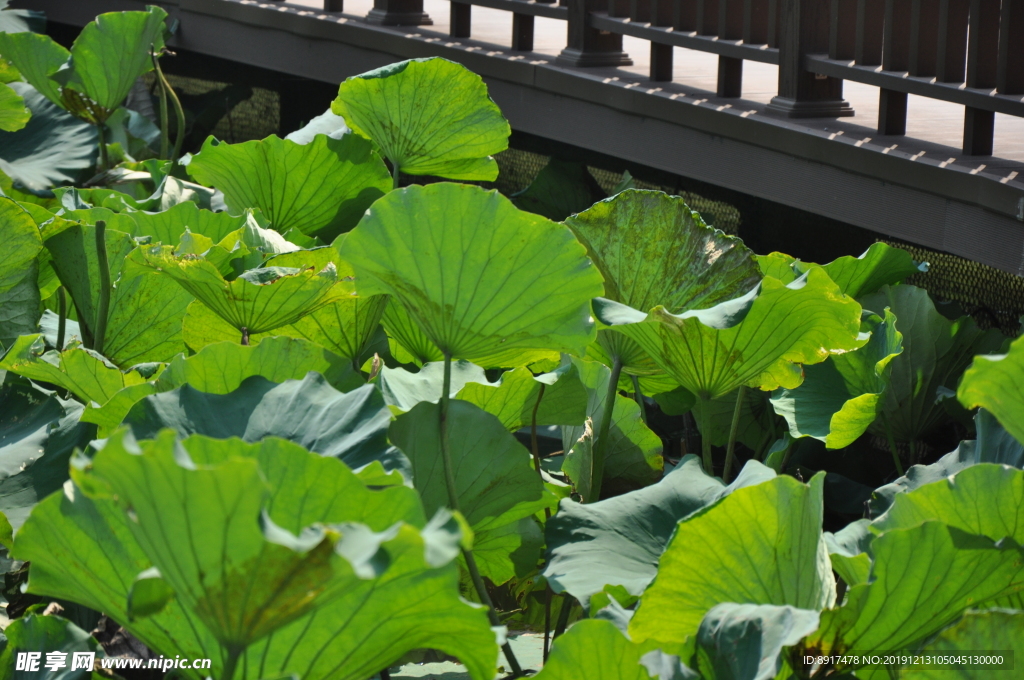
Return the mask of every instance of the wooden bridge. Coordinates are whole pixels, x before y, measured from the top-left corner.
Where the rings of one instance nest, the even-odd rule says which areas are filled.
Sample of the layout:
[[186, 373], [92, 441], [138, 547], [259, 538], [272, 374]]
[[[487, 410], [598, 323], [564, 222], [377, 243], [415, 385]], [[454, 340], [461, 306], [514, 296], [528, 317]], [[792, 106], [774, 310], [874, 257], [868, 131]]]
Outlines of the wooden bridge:
[[784, 204], [1024, 275], [1024, 0], [556, 0], [292, 0], [16, 0], [15, 6], [43, 10], [56, 24], [79, 27], [103, 12], [162, 5], [179, 24], [172, 47], [187, 53], [253, 65], [285, 74], [335, 84], [347, 77], [400, 59], [438, 55], [461, 63], [480, 74], [515, 130], [573, 145]]

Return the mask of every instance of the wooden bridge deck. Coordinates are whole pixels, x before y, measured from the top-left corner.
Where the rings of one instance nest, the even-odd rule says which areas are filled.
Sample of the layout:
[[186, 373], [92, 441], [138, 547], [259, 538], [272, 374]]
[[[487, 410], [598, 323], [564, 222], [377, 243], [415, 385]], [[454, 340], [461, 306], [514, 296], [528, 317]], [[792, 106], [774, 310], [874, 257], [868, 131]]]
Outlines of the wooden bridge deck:
[[[718, 56], [675, 47], [673, 82], [652, 82], [648, 77], [650, 42], [626, 36], [623, 48], [635, 62], [626, 68], [574, 68], [555, 65], [554, 58], [566, 44], [566, 22], [536, 17], [534, 52], [511, 52], [512, 13], [478, 6], [472, 7], [472, 38], [458, 40], [449, 36], [449, 3], [445, 0], [425, 0], [424, 8], [434, 21], [433, 26], [385, 27], [368, 25], [363, 19], [373, 0], [346, 0], [343, 14], [324, 13], [322, 0], [293, 0], [287, 3], [252, 0], [156, 0], [182, 23], [176, 43], [179, 48], [326, 82], [338, 82], [351, 75], [403, 58], [437, 55], [458, 61], [481, 74], [514, 128], [789, 205], [927, 246], [978, 260], [1024, 276], [1024, 118], [996, 114], [994, 156], [965, 156], [962, 151], [964, 106], [910, 95], [906, 136], [877, 135], [878, 88], [846, 81], [844, 93], [857, 115], [838, 119], [787, 119], [765, 114], [765, 106], [778, 90], [778, 66], [745, 61], [742, 99], [723, 99], [715, 96]], [[102, 11], [143, 8], [142, 0], [17, 0], [13, 5], [45, 10], [53, 21], [80, 26]]]

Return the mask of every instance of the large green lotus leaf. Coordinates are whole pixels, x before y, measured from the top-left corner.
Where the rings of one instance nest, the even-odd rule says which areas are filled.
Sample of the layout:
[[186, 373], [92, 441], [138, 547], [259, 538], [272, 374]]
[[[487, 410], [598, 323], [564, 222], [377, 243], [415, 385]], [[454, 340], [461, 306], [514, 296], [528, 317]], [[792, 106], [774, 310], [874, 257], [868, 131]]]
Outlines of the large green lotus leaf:
[[457, 394], [457, 398], [473, 403], [496, 416], [508, 430], [514, 431], [533, 423], [535, 410], [537, 426], [549, 426], [553, 425], [570, 426], [582, 423], [586, 417], [587, 391], [580, 379], [579, 371], [574, 363], [566, 363], [554, 371], [535, 376], [529, 369], [522, 367], [503, 373], [496, 383], [486, 384], [474, 381], [466, 384]]
[[32, 332], [39, 317], [40, 295], [37, 283], [38, 269], [38, 257], [42, 249], [42, 244], [36, 224], [30, 215], [12, 200], [0, 197], [0, 238], [4, 245], [0, 255], [0, 346], [9, 347], [19, 335]]
[[162, 428], [172, 428], [182, 436], [200, 434], [221, 439], [235, 437], [252, 442], [268, 436], [277, 436], [297, 443], [321, 455], [338, 458], [355, 470], [379, 461], [386, 470], [406, 470], [409, 462], [387, 442], [387, 434], [391, 416], [378, 391], [369, 385], [344, 393], [337, 391], [320, 374], [310, 373], [301, 380], [288, 380], [278, 385], [261, 376], [248, 377], [234, 390], [226, 394], [213, 394], [200, 391], [187, 384], [170, 391], [147, 396], [130, 409], [126, 422], [140, 439], [154, 437]]
[[352, 130], [372, 140], [397, 171], [413, 175], [432, 175], [451, 179], [493, 181], [498, 175], [497, 163], [489, 156], [507, 149], [510, 126], [488, 95], [486, 86], [480, 77], [459, 64], [440, 58], [429, 58], [404, 61], [349, 78], [341, 84], [338, 96], [330, 107], [333, 113], [342, 117]]
[[869, 516], [878, 517], [890, 507], [898, 495], [936, 481], [945, 479], [968, 467], [982, 463], [995, 463], [1024, 469], [1024, 445], [1007, 433], [994, 417], [984, 409], [979, 409], [974, 420], [978, 439], [964, 441], [953, 451], [945, 455], [933, 464], [912, 466], [903, 477], [875, 490], [868, 505]]
[[851, 523], [835, 534], [825, 531], [824, 536], [833, 569], [844, 582], [850, 586], [868, 582], [871, 565], [868, 549], [876, 534], [871, 531], [870, 520], [862, 519]]
[[185, 201], [160, 212], [126, 209], [125, 214], [131, 217], [138, 227], [132, 232], [133, 236], [151, 236], [154, 243], [161, 243], [167, 245], [177, 245], [186, 230], [209, 237], [215, 244], [244, 226], [248, 217], [246, 213], [236, 217], [225, 212], [214, 212], [200, 208], [197, 204], [191, 201]]
[[55, 78], [64, 88], [77, 91], [108, 112], [100, 115], [99, 123], [122, 104], [138, 77], [154, 69], [151, 53], [160, 51], [164, 47], [163, 35], [167, 14], [162, 8], [151, 6], [144, 12], [112, 12], [100, 15], [84, 27], [72, 46], [67, 67], [59, 70]]
[[608, 585], [623, 586], [630, 595], [640, 596], [657, 573], [659, 559], [680, 521], [737, 489], [758, 484], [773, 478], [775, 473], [757, 462], [749, 462], [729, 486], [706, 474], [696, 456], [688, 455], [659, 482], [641, 489], [593, 503], [583, 504], [563, 499], [558, 511], [546, 524], [547, 564], [543, 572], [554, 592], [568, 592], [588, 608], [591, 597]]
[[59, 84], [49, 77], [66, 63], [70, 56], [70, 52], [47, 35], [30, 32], [11, 33], [7, 32], [0, 32], [0, 54], [16, 68], [23, 78], [41, 94], [57, 106], [62, 107]]
[[912, 527], [930, 520], [937, 520], [963, 531], [997, 540], [1008, 537], [1020, 544], [1024, 544], [1024, 471], [1007, 466], [991, 464], [978, 464], [962, 470], [943, 480], [933, 482], [897, 496], [888, 511], [872, 523], [872, 530], [881, 533], [894, 529]]
[[202, 150], [187, 162], [188, 172], [196, 181], [223, 191], [228, 208], [235, 212], [259, 207], [277, 230], [283, 233], [292, 229], [329, 240], [355, 226], [366, 209], [391, 188], [391, 179], [383, 162], [364, 138], [350, 134], [338, 139], [318, 134], [306, 145], [272, 136], [263, 140], [232, 144], [222, 143], [210, 136], [204, 144]]
[[[392, 354], [400, 363], [424, 366], [429, 363], [443, 361], [444, 354], [424, 332], [419, 324], [398, 300], [392, 297], [383, 314], [381, 321], [389, 339], [389, 347]], [[559, 362], [559, 353], [547, 350], [514, 348], [506, 350], [498, 348], [491, 352], [481, 356], [474, 357], [474, 362], [485, 368], [503, 368], [527, 366], [534, 363], [549, 361]]]
[[565, 161], [552, 156], [546, 166], [539, 171], [527, 188], [511, 196], [512, 200], [520, 209], [543, 216], [555, 221], [562, 221], [574, 214], [581, 213], [607, 196], [584, 164], [576, 161]]
[[883, 287], [878, 293], [861, 299], [864, 308], [880, 314], [884, 308], [889, 308], [896, 317], [896, 328], [902, 335], [903, 352], [890, 362], [891, 379], [888, 389], [884, 392], [880, 410], [886, 416], [872, 424], [868, 431], [879, 436], [887, 436], [885, 420], [889, 425], [896, 441], [918, 441], [947, 417], [947, 411], [938, 399], [939, 388], [955, 390], [959, 379], [975, 355], [999, 352], [1006, 339], [997, 329], [982, 331], [969, 316], [951, 321], [939, 313], [925, 290], [907, 285], [893, 287]]
[[[969, 611], [957, 622], [944, 630], [923, 646], [916, 653], [927, 655], [969, 656], [988, 653], [994, 650], [996, 655], [1002, 655], [1005, 661], [1010, 661], [1008, 652], [1012, 653], [1015, 665], [1024, 655], [1024, 612], [1017, 610], [992, 609], [983, 611]], [[958, 665], [954, 667], [949, 666], [942, 668], [914, 666], [906, 666], [901, 670], [900, 677], [910, 680], [986, 680], [1003, 674], [991, 665]]]
[[574, 680], [583, 677], [593, 680], [651, 680], [652, 676], [642, 662], [645, 650], [633, 642], [610, 621], [598, 619], [580, 621], [553, 643], [550, 655], [542, 670], [535, 677], [539, 680]]
[[999, 598], [1019, 594], [1024, 590], [1024, 550], [1010, 538], [996, 542], [987, 537], [968, 533], [936, 521], [929, 521], [912, 528], [890, 530], [873, 540], [870, 547], [873, 560], [869, 581], [849, 588], [844, 606], [822, 612], [820, 629], [804, 642], [808, 652], [830, 654], [853, 650], [902, 650], [911, 648], [961, 616], [967, 608]]
[[54, 186], [78, 181], [82, 172], [95, 164], [97, 149], [97, 134], [93, 126], [75, 118], [58, 105], [50, 101], [28, 83], [13, 82], [9, 86], [23, 98], [32, 115], [26, 126], [15, 132], [0, 132], [0, 171], [25, 188], [38, 192], [47, 191]]
[[[504, 427], [496, 417], [467, 402], [452, 399], [449, 406], [448, 423], [449, 448], [456, 487], [462, 512], [475, 532], [495, 528], [531, 515], [554, 504], [555, 498], [544, 486], [532, 463], [532, 456]], [[420, 493], [428, 515], [449, 504], [440, 450], [439, 405], [424, 401], [396, 419], [390, 428], [390, 440], [411, 460], [414, 485]]]
[[9, 380], [0, 390], [0, 509], [7, 518], [14, 530], [19, 529], [32, 508], [44, 497], [60, 488], [68, 478], [68, 461], [75, 447], [84, 447], [94, 436], [92, 427], [79, 422], [82, 407], [74, 401], [66, 401], [37, 388]]
[[142, 246], [143, 259], [147, 265], [168, 276], [244, 335], [264, 333], [296, 321], [309, 312], [351, 295], [348, 285], [339, 285], [335, 267], [331, 265], [322, 269], [311, 268], [275, 267], [252, 269], [230, 282], [225, 280], [215, 265], [205, 259], [194, 259], [190, 256], [177, 257], [167, 247], [159, 246], [154, 247]]
[[[451, 364], [450, 397], [467, 401], [496, 416], [508, 430], [514, 431], [533, 423], [533, 409], [537, 406], [536, 421], [538, 426], [579, 424], [585, 419], [586, 391], [580, 380], [578, 370], [572, 363], [566, 364], [552, 372], [535, 376], [527, 368], [519, 368], [503, 373], [494, 383], [488, 380], [483, 369], [469, 362], [457, 361]], [[386, 402], [402, 411], [409, 411], [421, 402], [439, 402], [442, 393], [444, 365], [442, 361], [426, 363], [416, 374], [400, 368], [382, 368], [379, 383]], [[538, 397], [543, 386], [544, 392], [538, 407]]]
[[[182, 337], [187, 347], [195, 353], [210, 345], [225, 342], [240, 343], [240, 333], [233, 325], [226, 321], [204, 304], [197, 300], [188, 305], [186, 312], [182, 320]], [[265, 333], [249, 334], [248, 338], [250, 345], [255, 345], [268, 337], [283, 336], [291, 337], [289, 325], [274, 329]]]
[[801, 609], [820, 610], [835, 603], [835, 583], [821, 530], [823, 474], [817, 474], [805, 485], [788, 476], [775, 477], [758, 485], [737, 489], [712, 505], [693, 514], [680, 523], [660, 561], [657, 576], [644, 593], [629, 626], [631, 637], [637, 642], [653, 641], [669, 652], [697, 632], [704, 615], [718, 603], [790, 605]]
[[804, 637], [817, 629], [819, 622], [819, 611], [786, 606], [724, 603], [711, 608], [701, 623], [696, 638], [696, 647], [693, 666], [707, 680], [774, 680], [783, 668], [782, 649], [795, 645]]
[[843, 295], [823, 271], [815, 269], [789, 285], [767, 276], [760, 287], [741, 297], [705, 310], [692, 310], [677, 316], [658, 305], [647, 314], [608, 300], [595, 301], [594, 309], [599, 320], [638, 342], [660, 366], [684, 387], [705, 400], [722, 397], [743, 385], [769, 390], [781, 387], [796, 388], [802, 381], [802, 365], [821, 363], [831, 354], [857, 349], [867, 341], [859, 337], [861, 308], [854, 300]]
[[845, 295], [856, 298], [877, 292], [882, 286], [900, 283], [909, 276], [927, 270], [927, 264], [917, 264], [908, 252], [881, 242], [875, 242], [860, 257], [844, 256], [824, 265], [805, 262], [782, 253], [774, 252], [765, 256], [755, 256], [764, 276], [772, 276], [788, 283], [812, 268], [823, 268]]
[[123, 372], [99, 354], [84, 348], [76, 347], [62, 351], [52, 350], [47, 351], [44, 337], [40, 334], [20, 336], [0, 362], [0, 368], [34, 380], [54, 384], [70, 392], [87, 405], [92, 401], [103, 405], [119, 391], [127, 387], [143, 383], [148, 379], [136, 370]]
[[[295, 446], [269, 438], [254, 446], [192, 438], [183, 443], [189, 458], [216, 464], [187, 472], [200, 474], [258, 461], [263, 479], [243, 492], [244, 496], [270, 488], [262, 500], [269, 519], [282, 530], [296, 535], [308, 522], [346, 523], [366, 520], [368, 528], [343, 523], [342, 530], [353, 537], [380, 540], [365, 531], [394, 527], [382, 546], [390, 559], [379, 561], [387, 570], [377, 579], [350, 581], [345, 590], [337, 580], [316, 585], [338, 591], [330, 607], [317, 609], [250, 647], [239, 676], [246, 680], [291, 675], [317, 680], [365, 678], [417, 647], [437, 648], [460, 657], [476, 680], [491, 679], [497, 650], [484, 612], [458, 598], [456, 570], [451, 560], [458, 551], [458, 532], [443, 516], [421, 530], [423, 515], [414, 491], [398, 487], [373, 492], [361, 486], [343, 464], [308, 454]], [[82, 602], [105, 612], [154, 649], [164, 653], [214, 658], [214, 677], [223, 666], [222, 650], [192, 612], [182, 609], [180, 595], [155, 615], [128, 621], [126, 603], [135, 576], [152, 564], [133, 535], [130, 519], [106, 492], [89, 496], [76, 486], [69, 495], [55, 494], [45, 501], [19, 537], [14, 549], [33, 560], [30, 590]], [[172, 448], [160, 448], [164, 440], [147, 446], [151, 454], [158, 450], [171, 474], [185, 475], [171, 467]], [[91, 471], [78, 478], [95, 490], [101, 483]], [[240, 518], [250, 534], [258, 527], [256, 514]], [[224, 606], [244, 606], [244, 598], [227, 598]], [[238, 481], [225, 480], [226, 489], [237, 488]], [[197, 518], [198, 528], [209, 526], [204, 518]], [[219, 565], [209, 573], [222, 574]], [[251, 583], [237, 584], [249, 591]]]
[[352, 368], [350, 363], [322, 348], [304, 340], [285, 337], [271, 337], [256, 345], [246, 346], [228, 342], [208, 345], [193, 356], [178, 355], [156, 379], [118, 389], [107, 401], [96, 400], [101, 406], [88, 405], [82, 417], [83, 421], [95, 423], [108, 431], [118, 426], [137, 402], [150, 395], [171, 390], [186, 384], [201, 392], [217, 394], [227, 394], [237, 389], [245, 379], [257, 374], [275, 383], [304, 378], [310, 371], [323, 374], [331, 384], [342, 391], [354, 389], [363, 384], [363, 380]]
[[1004, 355], [977, 356], [964, 374], [958, 389], [957, 396], [961, 403], [968, 408], [983, 407], [993, 414], [1008, 432], [1024, 444], [1024, 342], [1019, 339], [1010, 345], [1009, 351]]
[[480, 570], [492, 583], [500, 585], [506, 583], [514, 578], [525, 579], [535, 577], [544, 542], [543, 533], [536, 519], [532, 517], [524, 517], [518, 521], [474, 534], [472, 550], [474, 558]]
[[13, 132], [24, 128], [32, 114], [25, 105], [24, 99], [14, 90], [5, 84], [0, 83], [0, 131]]
[[[60, 616], [29, 614], [12, 622], [4, 631], [6, 644], [0, 655], [0, 677], [4, 680], [26, 680], [31, 677], [40, 680], [86, 680], [103, 677], [98, 673], [93, 673], [92, 666], [72, 670], [74, 653], [91, 653], [97, 660], [106, 656], [100, 644], [87, 632]], [[18, 658], [22, 653], [43, 652], [38, 661], [38, 670], [15, 670]], [[66, 655], [63, 668], [52, 670], [46, 666], [50, 652], [61, 652]]]
[[393, 191], [373, 205], [340, 247], [341, 255], [355, 269], [359, 294], [390, 293], [400, 301], [434, 344], [452, 357], [471, 360], [514, 349], [582, 352], [593, 333], [588, 301], [601, 291], [600, 276], [568, 229], [543, 218], [519, 211], [499, 193], [465, 185], [439, 183]]
[[[97, 325], [100, 300], [100, 280], [98, 250], [96, 244], [96, 228], [90, 225], [74, 224], [46, 239], [45, 244], [51, 255], [53, 267], [75, 306], [78, 320], [86, 345], [91, 346]], [[108, 228], [105, 233], [105, 247], [111, 284], [116, 281], [127, 256], [136, 245], [129, 234]]]
[[772, 393], [771, 402], [776, 412], [787, 420], [791, 436], [797, 438], [808, 436], [824, 441], [827, 448], [836, 449], [848, 446], [861, 436], [875, 420], [883, 402], [882, 395], [890, 383], [890, 362], [903, 351], [902, 336], [896, 328], [897, 318], [887, 309], [883, 320], [873, 314], [863, 325], [872, 334], [867, 344], [856, 351], [835, 355], [825, 362], [805, 368], [804, 382], [794, 390], [784, 388]]
[[[564, 221], [574, 232], [605, 279], [604, 297], [640, 310], [648, 310], [660, 305], [673, 312], [707, 308], [742, 295], [756, 286], [761, 277], [753, 255], [739, 239], [707, 226], [682, 198], [654, 191], [640, 191], [631, 189], [599, 202], [585, 211]], [[600, 343], [607, 358], [620, 357], [628, 374], [649, 375], [661, 372], [636, 342], [607, 330], [601, 334]]]
[[[605, 448], [604, 475], [602, 486], [606, 491], [612, 488], [632, 489], [650, 484], [657, 480], [664, 466], [661, 438], [644, 423], [637, 403], [616, 393], [609, 432], [609, 440]], [[586, 502], [591, 502], [590, 492], [593, 487], [593, 441], [598, 433], [592, 432], [594, 425], [582, 424], [562, 427], [562, 447], [567, 453], [562, 468]], [[586, 417], [593, 423], [601, 422], [607, 407], [608, 389], [611, 371], [601, 363], [572, 358], [571, 365], [575, 366], [586, 392]]]

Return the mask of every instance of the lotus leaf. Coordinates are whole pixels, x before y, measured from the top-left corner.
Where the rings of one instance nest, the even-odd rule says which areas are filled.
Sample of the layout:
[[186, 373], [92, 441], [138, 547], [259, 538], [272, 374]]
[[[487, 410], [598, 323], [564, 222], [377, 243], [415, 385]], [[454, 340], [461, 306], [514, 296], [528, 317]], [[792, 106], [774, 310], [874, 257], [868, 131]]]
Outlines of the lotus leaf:
[[596, 202], [606, 198], [605, 194], [585, 165], [579, 162], [561, 160], [552, 156], [546, 166], [540, 170], [527, 188], [511, 197], [513, 201], [520, 209], [543, 216], [555, 221], [563, 221], [570, 216], [585, 211]]
[[1024, 550], [1010, 538], [996, 542], [987, 537], [968, 533], [936, 521], [929, 521], [911, 528], [889, 530], [871, 542], [872, 566], [869, 581], [849, 588], [844, 606], [822, 612], [820, 629], [804, 642], [806, 649], [828, 654], [849, 650], [910, 649], [962, 615], [967, 607], [1022, 592], [1024, 586]]
[[629, 626], [630, 636], [637, 642], [651, 641], [670, 653], [690, 636], [695, 635], [705, 614], [718, 603], [790, 605], [801, 609], [820, 610], [835, 602], [835, 583], [821, 531], [823, 476], [818, 473], [807, 485], [787, 476], [776, 477], [757, 485], [738, 489], [680, 522], [660, 561], [657, 575], [644, 593]]
[[787, 283], [793, 281], [811, 268], [821, 267], [846, 295], [856, 298], [877, 292], [882, 286], [900, 283], [907, 277], [927, 270], [927, 263], [919, 264], [915, 262], [909, 252], [882, 242], [875, 242], [860, 257], [844, 256], [824, 265], [808, 263], [784, 254], [776, 252], [765, 256], [756, 256], [763, 274], [777, 278]]
[[387, 169], [368, 141], [350, 133], [336, 140], [326, 135], [316, 135], [307, 145], [273, 136], [261, 140], [228, 145], [209, 137], [200, 152], [187, 161], [188, 172], [197, 182], [221, 190], [229, 208], [237, 213], [250, 208], [260, 208], [276, 229], [282, 233], [292, 229], [329, 240], [355, 226], [366, 209], [389, 189], [391, 184]]
[[[604, 454], [603, 474], [600, 487], [593, 475], [597, 474], [593, 459], [596, 454], [585, 434], [586, 424], [563, 426], [562, 431], [563, 450], [567, 452], [562, 468], [586, 502], [599, 500], [599, 495], [594, 492], [605, 485], [628, 489], [645, 486], [657, 480], [663, 467], [661, 438], [648, 428], [642, 420], [639, 407], [635, 401], [615, 394]], [[605, 415], [612, 372], [603, 364], [573, 358], [572, 365], [577, 369], [587, 395], [585, 416], [595, 423], [599, 423]]]
[[544, 575], [555, 592], [569, 592], [587, 608], [592, 597], [607, 585], [622, 586], [627, 594], [640, 596], [656, 574], [659, 560], [680, 521], [737, 489], [758, 484], [775, 477], [772, 471], [756, 462], [748, 463], [734, 482], [728, 486], [703, 472], [697, 457], [689, 454], [657, 484], [590, 504], [581, 504], [565, 500], [561, 501], [558, 512], [547, 522], [546, 535], [548, 550]]
[[[553, 505], [556, 499], [546, 488], [533, 466], [531, 455], [494, 416], [467, 402], [452, 400], [447, 418], [454, 482], [461, 510], [475, 535], [499, 529]], [[424, 402], [396, 419], [390, 429], [390, 439], [411, 461], [414, 486], [419, 491], [427, 514], [450, 505], [440, 451], [439, 404]], [[511, 570], [510, 556], [505, 552], [482, 561], [480, 566], [491, 567], [484, 575], [497, 581]], [[492, 564], [503, 557], [506, 562], [501, 569]]]
[[163, 49], [164, 21], [168, 14], [161, 8], [152, 5], [144, 12], [112, 12], [100, 15], [84, 27], [72, 46], [66, 66], [52, 73], [53, 77], [61, 86], [61, 103], [77, 116], [91, 123], [103, 123], [122, 104], [138, 77], [153, 69], [152, 54]]
[[68, 461], [75, 447], [83, 447], [95, 436], [91, 426], [78, 422], [83, 407], [74, 401], [61, 399], [38, 388], [9, 381], [0, 388], [0, 508], [14, 530], [19, 529], [32, 508], [48, 494], [61, 488], [68, 477]]
[[896, 328], [902, 335], [903, 352], [890, 362], [890, 384], [881, 401], [880, 410], [885, 415], [870, 426], [869, 432], [881, 436], [888, 436], [886, 422], [896, 441], [917, 442], [946, 417], [946, 411], [937, 398], [940, 387], [955, 391], [959, 377], [975, 355], [999, 352], [1006, 338], [997, 330], [982, 331], [968, 316], [951, 322], [938, 312], [925, 290], [911, 286], [900, 285], [893, 287], [884, 287], [877, 293], [861, 299], [864, 308], [879, 313], [888, 307], [896, 317]]
[[[639, 310], [649, 310], [659, 305], [673, 312], [707, 308], [749, 292], [761, 278], [752, 254], [740, 240], [708, 226], [681, 198], [654, 191], [640, 191], [631, 189], [598, 203], [585, 211], [564, 221], [587, 248], [588, 254], [605, 279], [604, 297]], [[602, 352], [609, 359], [620, 358], [625, 372], [643, 377], [664, 372], [634, 340], [609, 331], [598, 334]]]
[[170, 391], [147, 396], [133, 407], [125, 420], [138, 438], [152, 438], [163, 428], [172, 428], [182, 436], [197, 434], [223, 439], [235, 437], [252, 443], [270, 435], [287, 439], [321, 455], [340, 459], [350, 467], [357, 470], [378, 461], [388, 470], [407, 471], [408, 460], [387, 443], [390, 414], [378, 392], [371, 386], [364, 386], [346, 393], [337, 391], [320, 374], [310, 373], [301, 380], [288, 380], [278, 385], [259, 375], [246, 378], [237, 389], [225, 394], [213, 394], [200, 391], [187, 384]]
[[341, 246], [341, 255], [355, 270], [360, 295], [392, 293], [446, 356], [470, 360], [513, 349], [582, 352], [593, 333], [588, 310], [589, 300], [601, 291], [600, 276], [568, 229], [538, 216], [522, 213], [500, 194], [465, 185], [442, 183], [393, 191], [373, 205]]
[[38, 319], [40, 298], [37, 282], [38, 270], [38, 257], [43, 245], [33, 218], [12, 200], [0, 197], [0, 237], [4, 245], [0, 258], [0, 346], [9, 347], [19, 335], [32, 332]]
[[967, 408], [983, 407], [993, 414], [1008, 432], [1024, 445], [1024, 341], [1018, 340], [1011, 344], [1008, 352], [1002, 355], [976, 356], [973, 363], [964, 374], [958, 389], [958, 398]]
[[652, 676], [642, 662], [644, 650], [633, 642], [610, 621], [596, 619], [581, 621], [553, 643], [550, 656], [542, 671], [535, 676], [539, 680], [572, 680], [583, 676], [593, 680], [651, 680]]
[[69, 662], [62, 668], [53, 670], [46, 666], [46, 653], [39, 660], [39, 670], [30, 673], [32, 677], [42, 680], [87, 680], [101, 676], [93, 673], [92, 668], [71, 670], [70, 660], [75, 652], [93, 653], [98, 660], [106, 656], [100, 644], [85, 631], [62, 617], [36, 614], [29, 614], [12, 622], [4, 631], [6, 644], [0, 655], [0, 666], [4, 669], [3, 676], [5, 680], [24, 677], [30, 674], [25, 670], [15, 671], [18, 655], [30, 652], [64, 652]]
[[25, 105], [24, 99], [14, 90], [5, 84], [0, 83], [0, 131], [13, 132], [24, 128], [31, 116], [31, 112]]
[[782, 649], [795, 645], [805, 636], [815, 631], [819, 623], [819, 611], [783, 606], [723, 603], [712, 608], [702, 621], [696, 637], [696, 652], [693, 665], [707, 680], [774, 680], [783, 668]]
[[[213, 676], [222, 677], [230, 653], [218, 643], [254, 640], [276, 620], [296, 619], [247, 648], [235, 678], [296, 675], [317, 680], [325, 678], [362, 679], [392, 664], [412, 648], [431, 647], [459, 656], [475, 680], [491, 680], [497, 649], [484, 612], [458, 598], [454, 558], [460, 538], [454, 521], [442, 515], [425, 525], [413, 491], [399, 486], [371, 492], [341, 463], [311, 455], [297, 446], [270, 438], [254, 446], [194, 439], [178, 444], [166, 434], [140, 448], [121, 435], [109, 440], [90, 466], [77, 474], [78, 486], [47, 498], [15, 541], [14, 553], [33, 561], [29, 591], [75, 600], [104, 611], [151, 647], [186, 656], [214, 658]], [[160, 612], [129, 622], [125, 605], [136, 576], [155, 564], [176, 595]], [[114, 490], [133, 501], [134, 522], [111, 495]], [[244, 589], [251, 596], [202, 598], [202, 595]], [[148, 486], [156, 474], [165, 490], [156, 495]], [[168, 542], [157, 532], [174, 529], [177, 540]], [[225, 561], [237, 569], [222, 572]], [[216, 481], [216, 492], [203, 490]], [[318, 591], [323, 599], [309, 600]]]
[[333, 113], [342, 117], [353, 131], [373, 141], [392, 165], [396, 184], [400, 172], [412, 175], [432, 175], [451, 179], [493, 181], [498, 175], [497, 163], [490, 156], [507, 148], [510, 126], [488, 95], [486, 86], [480, 77], [459, 64], [441, 58], [429, 58], [404, 61], [349, 78], [341, 84], [338, 95], [331, 107]]
[[343, 391], [358, 388], [363, 381], [343, 359], [318, 346], [303, 340], [284, 337], [272, 337], [254, 346], [244, 346], [229, 342], [208, 345], [193, 356], [187, 357], [180, 355], [172, 360], [158, 378], [119, 389], [107, 400], [97, 400], [102, 407], [88, 406], [82, 416], [83, 421], [95, 423], [108, 431], [118, 426], [137, 402], [149, 395], [172, 390], [186, 383], [203, 393], [226, 394], [238, 389], [246, 378], [257, 375], [278, 383], [288, 380], [301, 380], [311, 371], [323, 374], [332, 385]]
[[[1024, 652], [1024, 613], [1017, 611], [991, 609], [982, 611], [968, 611], [964, 617], [941, 632], [918, 651], [922, 654], [958, 656], [976, 651], [998, 650], [1012, 652], [1015, 659], [1023, 658]], [[901, 676], [910, 680], [984, 680], [993, 676], [993, 666], [976, 666], [972, 667], [942, 668], [928, 668], [913, 666], [904, 667], [901, 671]]]
[[30, 32], [0, 32], [0, 54], [14, 66], [27, 83], [58, 107], [63, 107], [59, 84], [50, 77], [70, 59], [70, 52], [46, 35]]
[[143, 256], [147, 265], [171, 278], [241, 333], [244, 345], [248, 343], [248, 334], [263, 333], [294, 322], [310, 312], [352, 294], [348, 286], [338, 284], [336, 269], [331, 265], [320, 270], [314, 268], [272, 267], [252, 269], [230, 282], [225, 280], [215, 265], [203, 259], [194, 259], [189, 256], [178, 258], [165, 247], [143, 247]]
[[137, 370], [123, 372], [100, 355], [83, 347], [76, 347], [62, 351], [52, 350], [47, 351], [45, 341], [41, 334], [20, 336], [0, 362], [0, 368], [34, 380], [50, 383], [62, 388], [73, 394], [86, 405], [92, 402], [104, 404], [122, 389], [145, 382], [147, 378]]
[[[95, 164], [97, 134], [93, 126], [76, 119], [57, 105], [48, 100], [34, 87], [26, 83], [14, 82], [9, 85], [24, 101], [32, 115], [25, 127], [15, 132], [0, 132], [0, 171], [27, 189], [38, 192], [49, 190], [54, 185], [77, 181], [82, 171]], [[3, 53], [2, 40], [5, 34], [0, 33], [0, 53]], [[27, 33], [18, 35], [36, 35]]]
[[903, 351], [902, 336], [896, 328], [897, 318], [887, 309], [883, 320], [874, 315], [863, 323], [872, 336], [865, 346], [855, 351], [833, 356], [828, 361], [805, 368], [804, 382], [794, 390], [781, 389], [772, 394], [771, 402], [777, 413], [786, 418], [793, 438], [808, 436], [825, 442], [826, 447], [831, 449], [844, 448], [861, 436], [876, 419], [883, 402], [883, 395], [890, 382], [890, 363]]

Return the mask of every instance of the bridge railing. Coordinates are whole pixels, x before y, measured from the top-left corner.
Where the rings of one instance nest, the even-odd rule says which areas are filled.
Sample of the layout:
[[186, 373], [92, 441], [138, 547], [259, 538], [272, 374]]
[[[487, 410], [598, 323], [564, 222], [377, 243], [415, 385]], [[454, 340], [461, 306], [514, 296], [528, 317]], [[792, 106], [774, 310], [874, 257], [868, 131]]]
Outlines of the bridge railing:
[[[717, 95], [724, 98], [741, 98], [744, 60], [779, 65], [778, 90], [765, 112], [792, 118], [850, 116], [855, 112], [843, 98], [843, 81], [851, 80], [880, 88], [878, 128], [879, 135], [905, 135], [908, 94], [964, 105], [964, 155], [992, 155], [995, 112], [1024, 117], [1024, 0], [556, 0], [451, 0], [450, 34], [458, 39], [471, 37], [472, 5], [513, 12], [511, 50], [532, 51], [535, 16], [567, 21], [567, 41], [555, 63], [574, 67], [627, 66], [634, 62], [623, 50], [623, 35], [650, 42], [650, 80], [673, 81], [673, 50], [677, 47], [719, 55]], [[383, 25], [420, 25], [431, 22], [423, 11], [423, 0], [376, 0], [366, 20]], [[324, 0], [325, 11], [341, 11], [342, 0]]]

